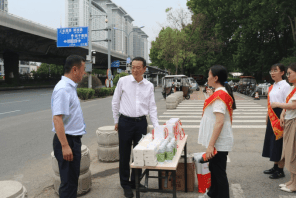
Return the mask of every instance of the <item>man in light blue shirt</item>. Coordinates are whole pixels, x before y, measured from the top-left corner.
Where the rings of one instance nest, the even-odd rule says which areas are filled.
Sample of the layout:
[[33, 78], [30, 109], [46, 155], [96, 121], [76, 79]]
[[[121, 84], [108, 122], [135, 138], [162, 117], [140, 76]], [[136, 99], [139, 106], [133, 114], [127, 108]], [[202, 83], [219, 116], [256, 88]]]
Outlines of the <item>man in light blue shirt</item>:
[[54, 154], [58, 162], [61, 182], [59, 190], [59, 194], [60, 198], [76, 198], [77, 194], [78, 180], [80, 172], [81, 150], [81, 137], [86, 133], [85, 129], [85, 125], [79, 99], [76, 91], [77, 83], [81, 81], [85, 72], [85, 61], [83, 57], [76, 55], [70, 55], [66, 60], [64, 67], [64, 75], [60, 81], [56, 85], [53, 92], [51, 100], [52, 118], [53, 127], [52, 131], [55, 132], [53, 143]]

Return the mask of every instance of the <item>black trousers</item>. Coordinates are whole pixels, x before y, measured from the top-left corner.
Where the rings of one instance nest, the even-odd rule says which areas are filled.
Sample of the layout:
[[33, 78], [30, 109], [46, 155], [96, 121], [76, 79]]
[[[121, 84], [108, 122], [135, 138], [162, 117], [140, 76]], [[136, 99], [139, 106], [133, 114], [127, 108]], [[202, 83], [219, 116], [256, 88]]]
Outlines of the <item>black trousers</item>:
[[143, 134], [144, 136], [147, 132], [147, 121], [148, 120], [144, 119], [140, 121], [134, 121], [120, 116], [118, 125], [119, 147], [119, 154], [120, 158], [119, 163], [119, 167], [120, 181], [122, 188], [130, 188], [135, 185], [135, 172], [136, 171], [132, 170], [131, 177], [131, 182], [130, 179], [130, 166], [129, 161], [130, 163], [131, 150], [132, 142], [133, 144], [133, 148], [137, 145], [139, 141], [142, 137]]
[[73, 161], [67, 161], [63, 159], [62, 149], [61, 144], [56, 134], [55, 135], [53, 139], [53, 144], [54, 154], [58, 162], [60, 176], [61, 182], [59, 189], [59, 197], [62, 198], [76, 198], [77, 196], [78, 180], [80, 172], [81, 150], [81, 136], [71, 136], [66, 134], [66, 137], [68, 141], [70, 147], [73, 153]]
[[211, 173], [211, 186], [208, 192], [208, 196], [212, 198], [228, 198], [230, 197], [229, 192], [229, 185], [227, 175], [226, 173], [227, 159], [228, 152], [224, 152], [218, 151], [218, 152], [209, 162], [209, 169]]

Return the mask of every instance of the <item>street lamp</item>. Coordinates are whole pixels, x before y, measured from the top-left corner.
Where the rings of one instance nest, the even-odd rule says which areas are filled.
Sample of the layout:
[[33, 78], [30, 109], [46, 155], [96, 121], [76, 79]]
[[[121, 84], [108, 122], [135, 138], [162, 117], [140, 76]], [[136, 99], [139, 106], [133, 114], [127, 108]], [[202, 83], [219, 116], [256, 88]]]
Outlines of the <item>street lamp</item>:
[[[127, 49], [128, 47], [127, 54], [127, 58], [130, 58], [129, 47], [129, 37], [132, 32], [134, 32], [134, 31], [133, 29], [130, 33], [129, 31], [129, 34], [124, 30], [116, 28], [117, 27], [113, 27], [113, 29], [125, 32], [125, 33], [127, 37]], [[139, 28], [143, 28], [146, 26], [142, 26]]]

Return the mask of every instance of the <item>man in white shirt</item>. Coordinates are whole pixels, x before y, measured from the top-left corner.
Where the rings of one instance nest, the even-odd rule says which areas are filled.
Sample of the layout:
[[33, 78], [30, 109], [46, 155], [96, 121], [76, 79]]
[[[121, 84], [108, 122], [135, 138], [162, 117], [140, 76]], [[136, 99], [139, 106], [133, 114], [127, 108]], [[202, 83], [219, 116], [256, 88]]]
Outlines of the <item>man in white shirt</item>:
[[144, 58], [140, 57], [135, 57], [132, 61], [132, 75], [126, 76], [119, 79], [117, 86], [115, 90], [112, 102], [112, 109], [115, 126], [115, 130], [118, 131], [119, 139], [119, 144], [120, 160], [119, 164], [121, 185], [124, 190], [125, 197], [134, 197], [131, 188], [135, 188], [135, 177], [134, 170], [132, 170], [131, 176], [131, 180], [130, 182], [130, 166], [129, 164], [130, 160], [132, 141], [135, 148], [139, 141], [147, 132], [147, 124], [146, 115], [149, 115], [154, 127], [158, 126], [157, 109], [154, 96], [154, 85], [142, 77], [146, 70], [146, 62]]
[[67, 57], [64, 69], [64, 75], [60, 81], [56, 85], [52, 94], [51, 101], [53, 132], [55, 132], [53, 143], [54, 154], [58, 162], [61, 183], [59, 189], [59, 194], [60, 198], [76, 198], [77, 196], [78, 180], [80, 172], [81, 150], [81, 137], [86, 133], [82, 110], [80, 104], [76, 91], [77, 83], [81, 81], [85, 72], [85, 61], [83, 57], [76, 55], [72, 55]]

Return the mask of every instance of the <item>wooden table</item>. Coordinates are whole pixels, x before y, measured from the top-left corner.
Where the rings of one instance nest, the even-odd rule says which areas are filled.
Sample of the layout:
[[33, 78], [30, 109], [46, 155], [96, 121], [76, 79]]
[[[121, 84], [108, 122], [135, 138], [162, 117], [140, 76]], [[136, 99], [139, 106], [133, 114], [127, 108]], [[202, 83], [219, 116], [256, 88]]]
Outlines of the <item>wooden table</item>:
[[[184, 159], [185, 167], [184, 165], [185, 183], [185, 192], [187, 192], [187, 141], [188, 135], [186, 135], [183, 139], [178, 142], [178, 147], [177, 152], [174, 157], [171, 163], [158, 164], [157, 166], [135, 166], [133, 162], [130, 166], [130, 167], [135, 170], [135, 176], [136, 194], [136, 198], [140, 198], [140, 192], [156, 192], [167, 193], [171, 193], [173, 194], [173, 198], [176, 198], [176, 171], [178, 164], [180, 158], [183, 150], [184, 150]], [[172, 173], [173, 190], [172, 191], [168, 190], [163, 190], [162, 187], [162, 181], [163, 177], [167, 183], [168, 176], [168, 172]], [[148, 178], [154, 178], [158, 179], [158, 183], [159, 189], [152, 189], [148, 188]], [[140, 182], [143, 178], [145, 175], [145, 183], [146, 189], [140, 189], [139, 186]], [[149, 171], [156, 171], [158, 172], [158, 176], [149, 176]], [[164, 177], [161, 174], [162, 171], [166, 171], [166, 176]], [[145, 169], [144, 173], [141, 176], [142, 169]]]

